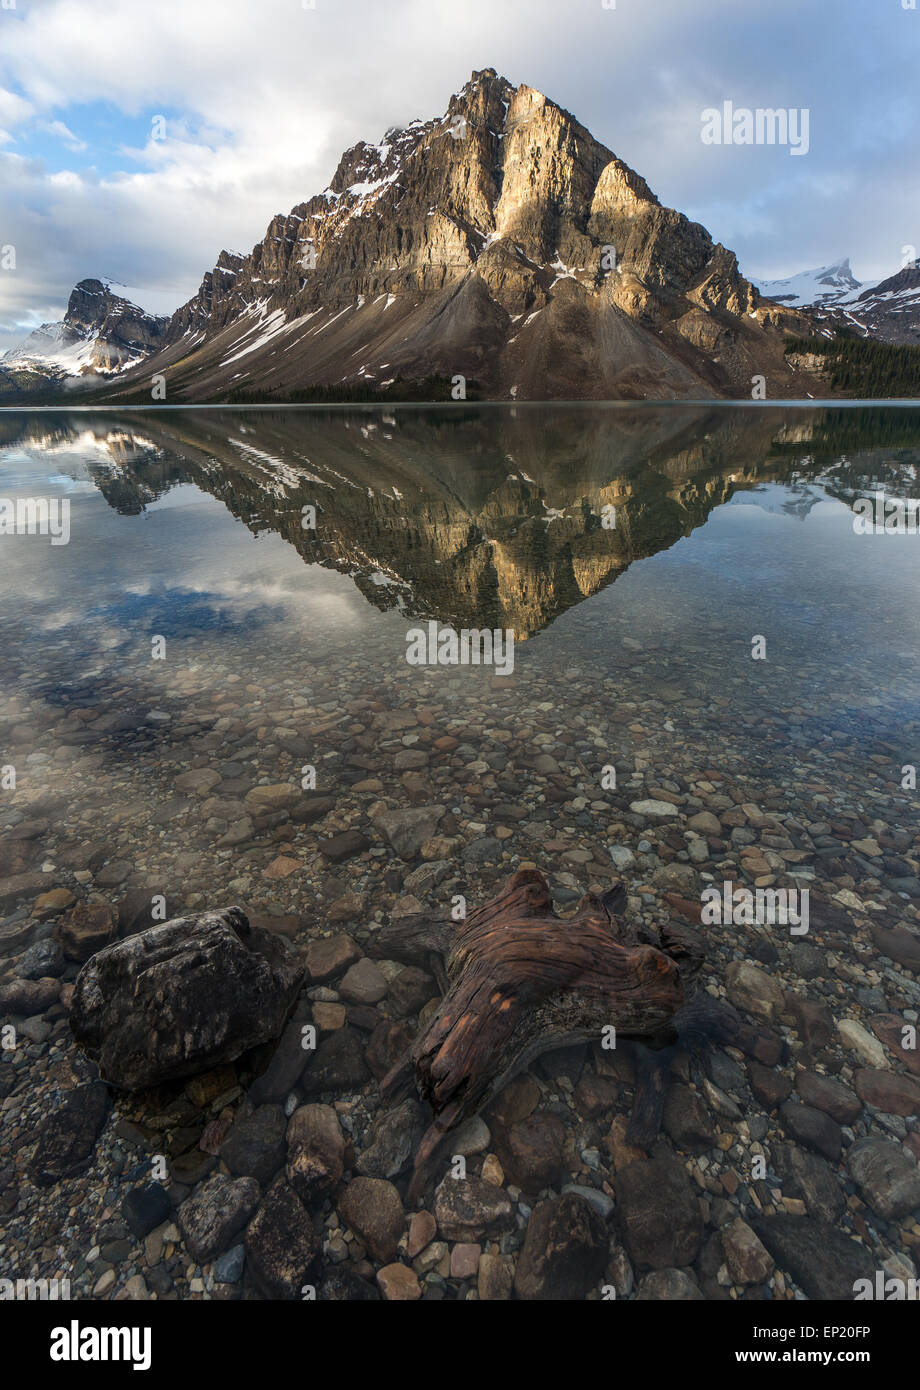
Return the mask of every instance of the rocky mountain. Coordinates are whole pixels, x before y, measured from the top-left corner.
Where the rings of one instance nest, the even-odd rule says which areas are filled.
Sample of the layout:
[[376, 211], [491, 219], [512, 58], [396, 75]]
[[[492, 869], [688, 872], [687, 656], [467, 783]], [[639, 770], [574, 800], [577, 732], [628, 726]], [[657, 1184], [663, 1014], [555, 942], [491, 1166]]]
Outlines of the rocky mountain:
[[810, 324], [790, 308], [764, 299], [740, 273], [735, 256], [699, 225], [662, 205], [643, 179], [565, 111], [530, 86], [514, 87], [492, 69], [475, 72], [441, 117], [389, 131], [378, 144], [360, 143], [344, 153], [328, 189], [271, 220], [265, 236], [248, 255], [223, 251], [194, 297], [171, 317], [161, 348], [106, 393], [109, 399], [150, 399], [150, 376], [164, 374], [168, 399], [213, 401], [235, 392], [276, 400], [318, 385], [339, 389], [403, 386], [408, 396], [425, 377], [463, 377], [484, 396], [501, 399], [750, 397], [752, 375], [766, 376], [769, 395], [802, 396], [820, 393], [819, 383], [790, 369], [783, 357], [783, 332], [809, 332]]
[[895, 274], [873, 285], [864, 287], [856, 299], [842, 308], [850, 324], [858, 324], [868, 336], [894, 343], [911, 344], [920, 343], [920, 261], [914, 260]]
[[877, 282], [859, 282], [852, 272], [848, 258], [831, 266], [801, 273], [784, 280], [755, 282], [762, 296], [810, 313], [824, 327], [842, 328], [886, 342], [910, 345], [920, 343], [920, 261], [914, 260], [893, 275]]
[[64, 320], [38, 327], [22, 344], [0, 356], [0, 369], [10, 390], [37, 390], [64, 385], [72, 378], [112, 377], [143, 361], [162, 345], [169, 319], [155, 316], [114, 292], [110, 284], [96, 279], [87, 279], [78, 283], [71, 293]]

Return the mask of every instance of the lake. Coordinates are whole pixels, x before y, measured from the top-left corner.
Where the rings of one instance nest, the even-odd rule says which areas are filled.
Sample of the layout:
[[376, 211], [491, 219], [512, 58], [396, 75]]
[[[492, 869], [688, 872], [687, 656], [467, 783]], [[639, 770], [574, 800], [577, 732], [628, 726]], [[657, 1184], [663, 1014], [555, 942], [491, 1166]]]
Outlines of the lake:
[[[902, 1044], [918, 1017], [920, 539], [906, 503], [920, 496], [920, 409], [647, 405], [41, 411], [0, 413], [2, 632], [0, 922], [7, 986], [24, 950], [51, 939], [76, 900], [112, 904], [135, 930], [150, 900], [165, 898], [170, 915], [239, 903], [253, 921], [300, 948], [342, 933], [371, 955], [376, 933], [408, 914], [483, 903], [521, 866], [545, 871], [559, 914], [624, 880], [629, 918], [653, 932], [675, 915], [692, 921], [707, 887], [783, 890], [793, 916], [704, 923], [703, 988], [739, 1009], [762, 1037], [679, 1075], [661, 1143], [689, 1173], [708, 1215], [691, 1258], [680, 1259], [626, 1216], [625, 1250], [605, 1275], [628, 1298], [647, 1272], [685, 1264], [706, 1298], [742, 1295], [741, 1260], [696, 1257], [735, 1218], [832, 1220], [875, 1266], [918, 1258], [917, 1206], [850, 1152], [871, 1138], [920, 1156], [916, 1054]], [[44, 1275], [66, 1272], [84, 1298], [139, 1277], [162, 1297], [247, 1296], [247, 1274], [221, 1283], [210, 1262], [122, 1244], [101, 1256], [96, 1233], [146, 1171], [117, 1123], [162, 1136], [177, 1203], [210, 1171], [192, 1131], [240, 1104], [247, 1082], [232, 1077], [189, 1116], [187, 1095], [159, 1129], [149, 1099], [108, 1118], [88, 1171], [53, 1190], [27, 1187], [8, 1219], [7, 1250], [31, 1251]], [[466, 1158], [472, 1174], [494, 1153], [517, 1208], [508, 1230], [479, 1244], [515, 1265], [532, 1205], [543, 1190], [589, 1189], [600, 1213], [615, 1198], [631, 1084], [629, 1066], [581, 1047], [535, 1063], [531, 1110], [497, 1122]], [[66, 1005], [79, 962], [69, 959], [42, 1009], [5, 1007], [21, 1037], [1, 1060], [8, 1164], [63, 1085], [92, 1075], [70, 1040]], [[363, 1045], [382, 1019], [409, 1029], [438, 990], [384, 960], [382, 998], [313, 980], [307, 1003], [328, 1006], [323, 1036], [346, 1029]], [[381, 1121], [374, 1080], [345, 1075], [325, 1091], [357, 1151]], [[761, 1297], [821, 1296], [812, 1229], [794, 1254], [749, 1281]], [[373, 1281], [382, 1261], [349, 1238], [328, 1199], [319, 1214], [328, 1268]], [[418, 1255], [413, 1266], [424, 1298], [484, 1296], [476, 1275]], [[493, 661], [436, 660], [441, 635], [489, 632]], [[536, 1113], [561, 1134], [555, 1159], [509, 1131]], [[298, 790], [286, 799], [253, 792], [283, 783]], [[399, 835], [381, 817], [413, 810]], [[867, 501], [883, 526], [859, 524]], [[306, 1093], [292, 1086], [287, 1114]], [[30, 1236], [43, 1221], [59, 1234]]]

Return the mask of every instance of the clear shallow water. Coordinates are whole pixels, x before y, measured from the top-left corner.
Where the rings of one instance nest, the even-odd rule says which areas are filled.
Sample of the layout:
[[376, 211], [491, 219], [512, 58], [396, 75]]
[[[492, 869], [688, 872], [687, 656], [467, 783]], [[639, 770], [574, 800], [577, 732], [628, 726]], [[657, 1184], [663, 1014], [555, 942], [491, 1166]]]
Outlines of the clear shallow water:
[[[706, 988], [721, 995], [732, 962], [758, 960], [793, 994], [804, 992], [829, 1010], [831, 1041], [819, 1046], [785, 1023], [790, 1081], [798, 1061], [851, 1083], [862, 1060], [833, 1036], [833, 1020], [911, 1015], [920, 1005], [916, 976], [879, 947], [878, 930], [918, 931], [918, 793], [903, 785], [903, 766], [920, 763], [920, 535], [857, 535], [851, 502], [878, 489], [902, 498], [919, 495], [920, 411], [644, 408], [236, 411], [0, 414], [0, 497], [68, 500], [70, 543], [35, 534], [0, 537], [3, 663], [0, 679], [0, 764], [16, 767], [16, 788], [0, 804], [0, 826], [15, 849], [0, 866], [0, 929], [26, 923], [42, 890], [114, 902], [163, 892], [172, 912], [239, 901], [254, 918], [304, 945], [319, 933], [347, 930], [366, 949], [397, 907], [441, 908], [458, 891], [479, 903], [519, 864], [542, 867], [561, 907], [623, 875], [632, 918], [665, 922], [668, 892], [694, 900], [707, 882], [762, 882], [814, 890], [810, 960], [786, 934], [728, 926], [707, 934]], [[407, 630], [428, 622], [514, 631], [514, 670], [406, 664]], [[37, 1071], [15, 1094], [38, 1113], [74, 1055], [61, 1015], [31, 1050], [2, 1059]], [[62, 1243], [88, 1295], [97, 1275], [80, 1263], [111, 1176], [112, 1149], [104, 1139]], [[245, 797], [257, 783], [298, 782], [305, 763], [315, 766], [323, 817], [249, 816]], [[402, 861], [376, 824], [382, 809], [445, 806], [415, 857]], [[752, 1129], [711, 1154], [699, 1187], [715, 1194], [727, 1167], [744, 1175]], [[340, 1097], [360, 1149], [376, 1113], [375, 1087]], [[917, 1243], [911, 1231], [867, 1215], [879, 1260]], [[872, 1114], [855, 1131], [918, 1141], [915, 1120]], [[367, 834], [367, 848], [333, 862], [322, 852], [327, 839], [348, 828]], [[578, 1126], [580, 1148], [602, 1152], [613, 1111]], [[769, 1144], [788, 1140], [741, 1090], [737, 1103]], [[576, 1164], [563, 1180], [614, 1187], [606, 1156], [597, 1167]], [[703, 809], [722, 817], [720, 834], [700, 837], [686, 822]], [[664, 795], [679, 812], [664, 822], [631, 807]], [[543, 1103], [566, 1107], [569, 1093], [551, 1085]], [[753, 1199], [745, 1182], [732, 1199], [750, 1216]], [[302, 527], [303, 507], [316, 506], [316, 530]], [[766, 660], [752, 660], [752, 638], [765, 638]], [[173, 1286], [190, 1294], [178, 1257]]]
[[[552, 687], [553, 716], [564, 722], [573, 679], [600, 730], [627, 704], [643, 718], [667, 684], [669, 719], [649, 719], [656, 739], [701, 745], [715, 737], [786, 776], [824, 740], [849, 750], [855, 784], [862, 755], [879, 742], [893, 755], [889, 774], [918, 757], [916, 656], [920, 648], [920, 536], [857, 535], [850, 503], [878, 487], [910, 497], [920, 455], [920, 418], [900, 412], [704, 411], [648, 408], [625, 411], [397, 411], [163, 412], [142, 417], [6, 413], [0, 464], [0, 496], [66, 499], [70, 506], [70, 543], [54, 547], [46, 535], [9, 535], [1, 546], [6, 694], [30, 693], [32, 719], [75, 704], [127, 715], [125, 762], [106, 756], [106, 770], [131, 775], [131, 750], [155, 756], [169, 721], [144, 716], [193, 673], [201, 700], [218, 699], [227, 679], [277, 689], [292, 709], [375, 689], [394, 702], [436, 689], [463, 718], [463, 693], [485, 688], [487, 671], [406, 665], [406, 631], [421, 619], [515, 632], [515, 671], [493, 686], [511, 716], [532, 687]], [[39, 795], [42, 752], [18, 784]], [[300, 525], [305, 504], [318, 507], [316, 530]], [[766, 639], [766, 660], [751, 659], [753, 637]], [[165, 660], [152, 659], [153, 638], [165, 639]]]

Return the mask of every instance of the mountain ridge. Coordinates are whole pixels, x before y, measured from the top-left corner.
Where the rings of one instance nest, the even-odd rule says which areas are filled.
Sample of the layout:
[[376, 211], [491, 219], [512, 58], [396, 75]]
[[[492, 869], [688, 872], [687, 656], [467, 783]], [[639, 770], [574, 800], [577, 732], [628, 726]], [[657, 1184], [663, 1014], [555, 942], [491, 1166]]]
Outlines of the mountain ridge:
[[876, 281], [861, 282], [853, 275], [848, 258], [825, 267], [802, 272], [782, 280], [755, 281], [761, 294], [794, 308], [813, 313], [819, 327], [841, 329], [892, 344], [909, 345], [920, 343], [920, 259], [907, 261], [896, 273]]

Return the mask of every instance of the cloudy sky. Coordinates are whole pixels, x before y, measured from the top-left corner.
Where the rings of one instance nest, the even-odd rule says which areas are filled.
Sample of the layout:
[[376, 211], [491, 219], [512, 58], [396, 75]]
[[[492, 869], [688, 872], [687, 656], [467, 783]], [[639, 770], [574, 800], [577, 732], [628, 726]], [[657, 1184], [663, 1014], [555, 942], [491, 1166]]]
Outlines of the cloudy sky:
[[[247, 251], [263, 235], [268, 220], [327, 185], [342, 150], [362, 138], [376, 140], [391, 126], [440, 114], [474, 68], [493, 66], [512, 81], [537, 87], [570, 111], [647, 179], [662, 201], [685, 212], [738, 253], [745, 274], [770, 279], [849, 256], [859, 279], [878, 278], [899, 268], [905, 246], [920, 245], [920, 9], [918, 0], [619, 0], [518, 0], [312, 0], [85, 0], [3, 0], [0, 9], [0, 247], [15, 246], [16, 270], [0, 270], [0, 351], [40, 323], [61, 318], [71, 288], [81, 277], [108, 276], [137, 291], [131, 296], [162, 313], [188, 299], [222, 247]], [[811, 148], [803, 158], [782, 147], [704, 145], [700, 113], [727, 100], [739, 107], [808, 108]]]

